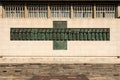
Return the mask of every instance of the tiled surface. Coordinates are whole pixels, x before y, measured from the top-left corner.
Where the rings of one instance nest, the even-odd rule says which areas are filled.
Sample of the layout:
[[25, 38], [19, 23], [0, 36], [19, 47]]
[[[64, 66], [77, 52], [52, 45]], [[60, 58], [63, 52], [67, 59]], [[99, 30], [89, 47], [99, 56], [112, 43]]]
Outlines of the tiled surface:
[[[65, 80], [63, 79], [68, 80], [72, 80], [67, 78], [74, 78], [74, 80], [79, 80], [77, 79], [81, 77], [77, 77], [80, 75], [84, 75], [84, 79], [81, 80], [83, 80], [88, 78], [88, 80], [119, 80], [120, 76], [120, 64], [0, 64], [0, 80], [35, 80], [43, 78], [43, 80], [46, 80], [46, 79], [47, 78], [47, 80], [56, 80], [54, 79], [62, 80], [60, 79]], [[44, 76], [48, 76], [46, 77]]]
[[78, 76], [35, 76], [30, 80], [90, 80], [84, 75], [80, 75]]

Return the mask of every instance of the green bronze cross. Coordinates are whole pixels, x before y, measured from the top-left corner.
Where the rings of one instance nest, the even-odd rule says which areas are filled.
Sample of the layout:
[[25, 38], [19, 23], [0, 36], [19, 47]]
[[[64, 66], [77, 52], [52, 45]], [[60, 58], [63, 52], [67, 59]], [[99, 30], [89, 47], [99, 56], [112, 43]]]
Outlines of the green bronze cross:
[[16, 40], [24, 41], [28, 40], [26, 41], [33, 40], [44, 40], [48, 41], [52, 40], [53, 42], [53, 49], [56, 50], [67, 50], [67, 41], [109, 41], [110, 39], [110, 29], [108, 28], [67, 28], [67, 21], [53, 21], [53, 28], [11, 28], [10, 36], [11, 40], [17, 41]]

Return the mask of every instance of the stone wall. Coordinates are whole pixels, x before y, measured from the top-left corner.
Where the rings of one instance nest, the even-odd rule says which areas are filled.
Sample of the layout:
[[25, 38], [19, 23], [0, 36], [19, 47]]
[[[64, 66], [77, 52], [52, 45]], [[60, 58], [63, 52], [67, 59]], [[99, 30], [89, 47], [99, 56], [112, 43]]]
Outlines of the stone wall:
[[0, 64], [0, 80], [30, 80], [33, 78], [31, 77], [38, 76], [69, 76], [69, 75], [71, 76], [84, 75], [90, 80], [119, 80], [120, 76], [120, 64], [39, 64], [35, 63], [37, 64]]
[[[3, 56], [40, 56], [40, 57], [43, 56], [55, 57], [58, 56], [119, 56], [120, 54], [120, 39], [119, 35], [120, 33], [120, 29], [119, 24], [120, 26], [120, 20], [118, 19], [96, 19], [87, 19], [89, 18], [83, 19], [28, 19], [30, 18], [24, 19], [13, 19], [1, 18], [0, 21], [0, 34], [1, 38], [0, 43], [0, 55]], [[10, 28], [53, 28], [53, 21], [67, 21], [67, 28], [110, 28], [110, 41], [67, 41], [67, 50], [53, 50], [53, 41], [11, 41], [10, 38]]]

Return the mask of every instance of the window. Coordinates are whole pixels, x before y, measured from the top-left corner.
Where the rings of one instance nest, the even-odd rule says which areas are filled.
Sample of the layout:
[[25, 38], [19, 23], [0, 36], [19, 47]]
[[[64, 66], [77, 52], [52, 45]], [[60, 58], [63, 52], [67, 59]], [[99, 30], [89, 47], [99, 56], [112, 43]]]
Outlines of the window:
[[24, 17], [24, 6], [21, 4], [6, 4], [8, 5], [4, 5], [5, 15], [4, 17], [11, 18], [20, 18]]
[[13, 2], [9, 3], [10, 4], [6, 3], [2, 4], [4, 5], [3, 17], [10, 18], [97, 18], [95, 17], [100, 18], [115, 18], [116, 11], [116, 7], [115, 4], [109, 3], [103, 3], [99, 4], [95, 3], [77, 3], [71, 2], [59, 3], [57, 2], [53, 3], [49, 2], [51, 3], [40, 2], [42, 3], [34, 2], [35, 3], [28, 2], [18, 3], [20, 4], [16, 3], [12, 3]]
[[28, 17], [31, 18], [47, 18], [48, 12], [47, 8], [47, 4], [32, 4], [27, 6], [28, 12]]
[[70, 12], [69, 5], [67, 4], [54, 4], [50, 6], [51, 12], [51, 17], [54, 18], [69, 18], [70, 14]]
[[92, 18], [93, 14], [93, 6], [92, 5], [82, 4], [74, 4], [73, 7], [73, 17], [78, 18]]
[[113, 4], [114, 5], [110, 4], [106, 4], [102, 5], [104, 4], [98, 4], [100, 5], [96, 5], [96, 17], [99, 18], [115, 18], [115, 5]]

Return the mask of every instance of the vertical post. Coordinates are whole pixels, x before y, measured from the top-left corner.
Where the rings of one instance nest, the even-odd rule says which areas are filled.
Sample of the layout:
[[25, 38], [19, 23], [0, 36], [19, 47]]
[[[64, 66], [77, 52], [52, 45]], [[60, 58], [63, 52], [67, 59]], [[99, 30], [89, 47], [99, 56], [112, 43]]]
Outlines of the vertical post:
[[49, 2], [48, 4], [48, 18], [50, 18], [51, 17], [50, 8]]
[[116, 7], [116, 11], [114, 12], [116, 12], [115, 16], [116, 18], [120, 18], [120, 4], [117, 4]]
[[70, 8], [70, 18], [73, 18], [73, 5], [71, 3]]
[[0, 1], [0, 18], [2, 18], [2, 5]]
[[115, 18], [117, 18], [119, 13], [118, 12], [119, 5], [117, 3], [115, 6]]
[[27, 18], [28, 16], [27, 4], [25, 2], [24, 7], [24, 12], [25, 10], [24, 14], [24, 18]]
[[93, 14], [93, 18], [96, 18], [96, 4], [94, 3], [93, 9], [94, 13]]
[[5, 8], [4, 10], [5, 5], [4, 7], [0, 2], [0, 18], [4, 18], [5, 16]]

